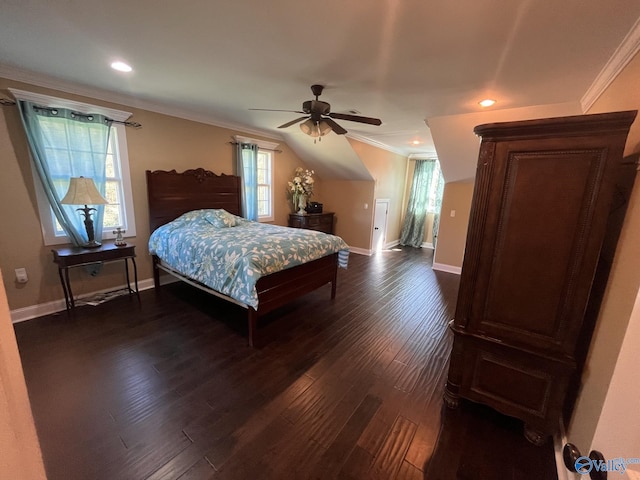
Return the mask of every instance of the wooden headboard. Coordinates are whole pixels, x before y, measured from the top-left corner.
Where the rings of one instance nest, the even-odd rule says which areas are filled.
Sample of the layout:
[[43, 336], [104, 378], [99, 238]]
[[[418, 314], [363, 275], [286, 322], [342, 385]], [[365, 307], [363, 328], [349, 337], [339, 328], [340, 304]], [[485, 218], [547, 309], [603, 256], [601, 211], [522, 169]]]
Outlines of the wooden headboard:
[[236, 215], [241, 215], [241, 184], [240, 177], [224, 174], [218, 175], [203, 168], [199, 168], [178, 173], [174, 170], [168, 171], [146, 171], [146, 175], [149, 211], [150, 232], [189, 211], [200, 209], [224, 209]]

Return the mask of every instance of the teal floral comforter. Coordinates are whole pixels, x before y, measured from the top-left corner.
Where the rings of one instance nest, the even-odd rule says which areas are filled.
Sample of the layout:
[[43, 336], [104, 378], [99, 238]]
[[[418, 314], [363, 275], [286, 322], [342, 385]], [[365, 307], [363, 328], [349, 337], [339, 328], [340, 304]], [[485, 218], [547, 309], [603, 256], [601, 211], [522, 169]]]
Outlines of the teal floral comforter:
[[262, 224], [244, 219], [223, 210], [195, 210], [187, 213], [154, 231], [149, 239], [149, 252], [158, 256], [167, 266], [178, 272], [242, 303], [257, 308], [258, 300], [255, 284], [260, 277], [338, 252], [341, 266], [346, 268], [349, 246], [339, 237], [314, 231]]

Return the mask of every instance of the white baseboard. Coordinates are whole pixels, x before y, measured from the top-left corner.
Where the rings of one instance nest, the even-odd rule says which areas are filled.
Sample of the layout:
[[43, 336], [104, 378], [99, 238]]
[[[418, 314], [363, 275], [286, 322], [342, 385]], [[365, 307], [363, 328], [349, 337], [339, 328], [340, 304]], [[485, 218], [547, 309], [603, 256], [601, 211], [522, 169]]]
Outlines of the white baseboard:
[[63, 299], [21, 308], [10, 311], [12, 322], [13, 324], [39, 317], [59, 312], [65, 310], [65, 301]]
[[461, 275], [462, 268], [460, 267], [434, 262], [432, 266], [433, 271], [434, 270]]
[[421, 248], [423, 248], [434, 249], [433, 243], [429, 242], [424, 242], [421, 244]]
[[388, 250], [393, 248], [394, 247], [399, 245], [400, 243], [400, 239], [398, 239], [393, 241], [392, 241], [385, 244], [384, 249], [386, 249]]
[[[65, 311], [66, 308], [64, 299], [61, 299], [53, 301], [17, 309], [10, 311], [12, 323], [17, 323], [29, 320], [43, 316]], [[118, 286], [100, 290], [84, 294], [77, 296], [76, 299], [81, 299], [90, 297], [94, 295], [126, 288], [126, 284]], [[153, 278], [138, 281], [138, 287], [140, 291], [146, 290], [154, 287]], [[160, 278], [161, 285], [174, 282], [178, 280], [168, 275], [162, 275]]]
[[352, 253], [369, 256], [370, 256], [374, 253], [371, 250], [359, 248], [357, 247], [349, 247], [349, 251]]

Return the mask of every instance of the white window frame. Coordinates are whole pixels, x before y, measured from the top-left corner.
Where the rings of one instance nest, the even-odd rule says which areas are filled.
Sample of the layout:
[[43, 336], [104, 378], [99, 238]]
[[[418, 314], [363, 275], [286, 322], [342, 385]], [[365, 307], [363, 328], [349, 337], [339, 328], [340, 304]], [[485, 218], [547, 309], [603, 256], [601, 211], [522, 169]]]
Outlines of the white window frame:
[[[122, 192], [123, 222], [122, 228], [125, 232], [124, 237], [128, 238], [136, 236], [135, 216], [131, 183], [125, 124], [113, 123], [112, 128], [116, 130], [118, 158], [120, 162], [120, 168]], [[71, 100], [9, 88], [9, 90], [17, 100], [30, 101], [42, 106], [64, 108], [87, 114], [93, 113], [100, 114], [117, 121], [124, 122], [130, 117], [132, 113], [96, 105], [88, 104]], [[71, 243], [68, 236], [56, 234], [53, 214], [40, 180], [32, 167], [32, 172], [39, 212], [44, 244], [47, 246]], [[101, 239], [115, 239], [114, 231], [105, 229]]]
[[274, 154], [279, 144], [238, 135], [234, 135], [234, 140], [239, 143], [250, 143], [258, 146], [258, 151], [269, 154], [270, 158], [270, 165], [271, 169], [270, 174], [270, 178], [271, 182], [269, 186], [270, 194], [270, 215], [265, 215], [257, 217], [259, 222], [270, 222], [274, 221], [275, 217], [274, 190], [275, 166], [275, 158]]
[[262, 184], [258, 183], [258, 188], [265, 185], [268, 189], [269, 193], [268, 203], [269, 202], [269, 215], [259, 215], [258, 220], [266, 222], [273, 221], [274, 219], [274, 197], [273, 178], [274, 170], [273, 166], [274, 162], [274, 158], [273, 151], [264, 149], [258, 148], [258, 155], [262, 154], [268, 156], [269, 168], [269, 184]]

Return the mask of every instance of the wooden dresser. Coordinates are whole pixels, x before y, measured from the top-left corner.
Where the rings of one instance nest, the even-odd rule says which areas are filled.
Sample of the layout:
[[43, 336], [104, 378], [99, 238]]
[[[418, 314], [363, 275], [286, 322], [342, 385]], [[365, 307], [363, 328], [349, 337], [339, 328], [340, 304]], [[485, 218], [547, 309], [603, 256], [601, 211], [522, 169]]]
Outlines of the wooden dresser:
[[302, 215], [295, 213], [289, 214], [288, 227], [308, 229], [319, 231], [333, 235], [334, 212], [328, 212], [326, 213], [318, 213]]
[[482, 125], [475, 128], [475, 133], [482, 137], [465, 252], [455, 316], [452, 326], [454, 341], [445, 394], [446, 405], [455, 409], [461, 397], [485, 404], [503, 413], [524, 420], [527, 440], [539, 445], [558, 430], [561, 414], [567, 421], [573, 407], [593, 330], [595, 325], [636, 170], [634, 161], [622, 157], [629, 128], [637, 113], [633, 111]]

